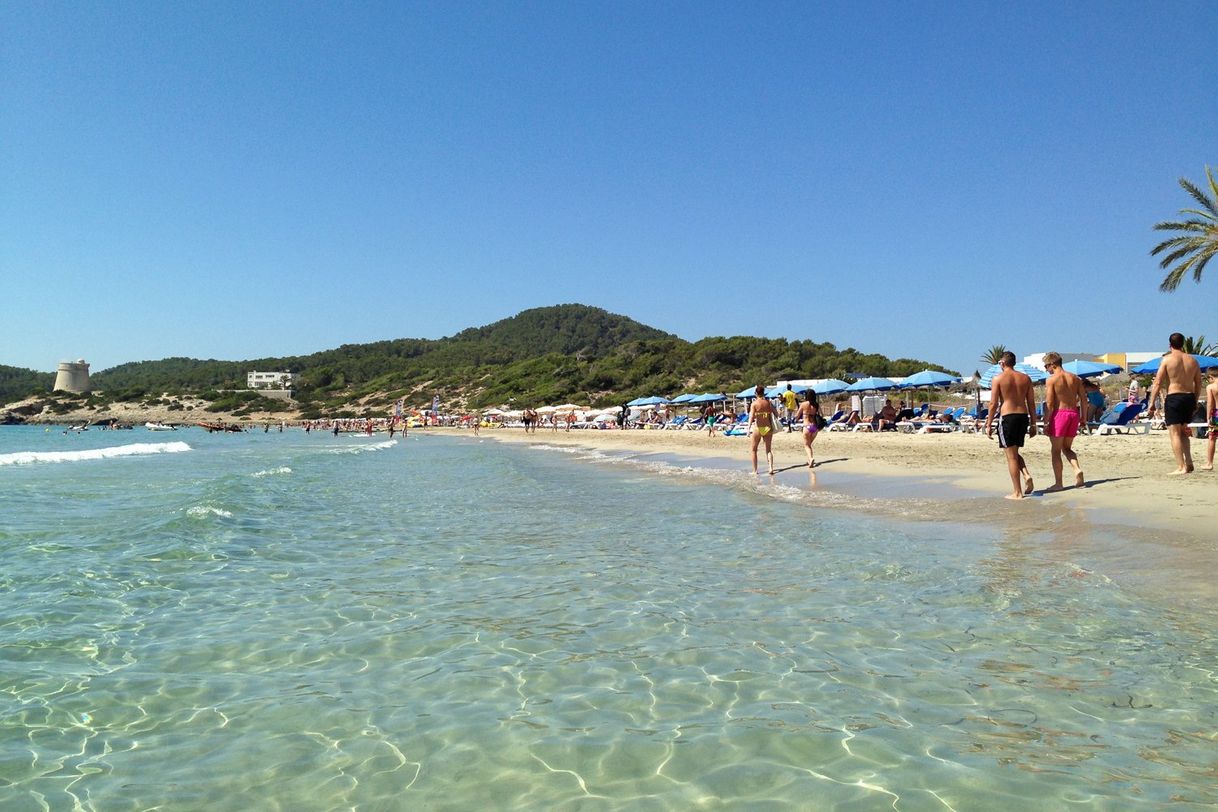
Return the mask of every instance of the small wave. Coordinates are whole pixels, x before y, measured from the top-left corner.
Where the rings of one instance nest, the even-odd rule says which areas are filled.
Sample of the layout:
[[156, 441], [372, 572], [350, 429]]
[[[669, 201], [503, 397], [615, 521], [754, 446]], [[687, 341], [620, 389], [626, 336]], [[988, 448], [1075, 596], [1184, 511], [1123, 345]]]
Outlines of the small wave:
[[254, 472], [251, 476], [256, 477], [263, 477], [277, 475], [286, 475], [292, 473], [292, 469], [286, 466], [282, 466], [276, 468]]
[[70, 451], [44, 452], [26, 451], [0, 454], [0, 466], [49, 462], [58, 463], [166, 453], [177, 453], [193, 450], [186, 442], [177, 441], [162, 443], [137, 443], [113, 447]]
[[197, 518], [203, 518], [212, 515], [228, 518], [233, 515], [230, 511], [220, 508], [208, 505], [192, 506], [186, 511], [187, 515]]
[[397, 445], [399, 440], [394, 439], [380, 442], [347, 447], [330, 449], [330, 453], [337, 454], [357, 454], [369, 451], [377, 451], [387, 449]]

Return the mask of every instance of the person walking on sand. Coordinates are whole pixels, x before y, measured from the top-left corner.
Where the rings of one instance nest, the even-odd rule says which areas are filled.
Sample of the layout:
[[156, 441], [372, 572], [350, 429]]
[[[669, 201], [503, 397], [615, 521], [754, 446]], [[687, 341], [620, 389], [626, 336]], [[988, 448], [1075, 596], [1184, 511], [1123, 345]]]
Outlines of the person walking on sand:
[[1206, 417], [1208, 425], [1207, 436], [1208, 442], [1207, 447], [1206, 464], [1202, 470], [1212, 471], [1216, 444], [1218, 444], [1218, 367], [1213, 367], [1208, 372], [1210, 382], [1206, 389]]
[[804, 400], [799, 406], [792, 423], [802, 419], [803, 423], [802, 433], [805, 447], [808, 458], [808, 466], [811, 470], [815, 464], [812, 446], [820, 429], [821, 420], [817, 398], [815, 392], [810, 388], [805, 391]]
[[1162, 360], [1150, 392], [1148, 416], [1153, 417], [1158, 394], [1164, 389], [1163, 413], [1177, 467], [1170, 475], [1192, 474], [1194, 467], [1191, 452], [1191, 444], [1189, 424], [1193, 417], [1202, 389], [1200, 370], [1197, 360], [1184, 351], [1184, 336], [1176, 331], [1169, 338], [1169, 353]]
[[769, 474], [773, 475], [775, 470], [772, 446], [776, 417], [774, 406], [764, 395], [764, 389], [762, 385], [756, 385], [755, 396], [749, 410], [748, 426], [750, 431], [752, 469], [754, 474], [758, 474], [758, 449], [759, 443], [764, 442]]
[[787, 433], [793, 432], [793, 425], [795, 421], [795, 415], [797, 408], [797, 397], [793, 390], [792, 385], [788, 383], [785, 391], [782, 392], [783, 416], [787, 425]]
[[1051, 374], [1046, 383], [1045, 421], [1044, 429], [1051, 442], [1051, 459], [1055, 482], [1046, 492], [1063, 491], [1063, 457], [1068, 460], [1075, 474], [1075, 487], [1081, 487], [1086, 483], [1077, 454], [1072, 449], [1073, 440], [1077, 435], [1088, 404], [1086, 391], [1081, 378], [1063, 369], [1061, 355], [1055, 352], [1048, 352], [1043, 357], [1044, 368]]
[[[991, 386], [991, 407], [987, 414], [985, 426], [987, 438], [992, 437], [992, 424], [996, 412], [1000, 414], [999, 425], [999, 445], [1004, 451], [1014, 491], [1004, 498], [1011, 499], [1022, 499], [1025, 494], [1031, 494], [1034, 489], [1033, 479], [1020, 452], [1026, 437], [1035, 435], [1035, 424], [1030, 420], [1035, 411], [1033, 387], [1030, 377], [1014, 368], [1016, 361], [1014, 354], [1008, 350], [1000, 358], [1001, 372], [993, 378]], [[1024, 488], [1020, 488], [1021, 478], [1026, 480]]]

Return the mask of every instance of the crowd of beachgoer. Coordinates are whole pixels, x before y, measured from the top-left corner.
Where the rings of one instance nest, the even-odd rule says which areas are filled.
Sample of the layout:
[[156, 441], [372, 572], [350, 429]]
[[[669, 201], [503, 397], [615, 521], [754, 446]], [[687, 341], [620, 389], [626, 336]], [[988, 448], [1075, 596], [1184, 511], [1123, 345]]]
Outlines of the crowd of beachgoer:
[[[1000, 372], [992, 378], [990, 404], [962, 418], [959, 411], [885, 399], [882, 406], [866, 408], [859, 395], [837, 403], [832, 418], [823, 417], [815, 391], [806, 389], [800, 398], [791, 385], [771, 399], [759, 384], [746, 412], [737, 412], [726, 400], [704, 404], [695, 418], [676, 414], [669, 404], [633, 411], [625, 402], [614, 413], [600, 412], [594, 421], [574, 411], [544, 413], [531, 407], [519, 412], [519, 423], [506, 423], [502, 416], [474, 413], [443, 415], [431, 410], [410, 416], [339, 418], [261, 424], [264, 432], [294, 427], [310, 432], [369, 434], [381, 432], [405, 434], [411, 425], [471, 428], [476, 435], [481, 428], [520, 425], [527, 433], [592, 428], [639, 429], [704, 428], [710, 437], [717, 433], [749, 435], [752, 470], [758, 474], [758, 456], [763, 447], [770, 475], [775, 472], [772, 444], [776, 431], [801, 432], [809, 469], [816, 467], [813, 443], [826, 427], [869, 428], [877, 433], [905, 428], [952, 430], [967, 420], [990, 439], [996, 431], [1012, 484], [1008, 499], [1021, 499], [1035, 491], [1034, 480], [1022, 451], [1027, 439], [1041, 430], [1050, 441], [1050, 463], [1054, 482], [1042, 492], [1050, 493], [1066, 489], [1065, 472], [1069, 464], [1075, 488], [1087, 483], [1074, 443], [1076, 437], [1096, 424], [1109, 406], [1096, 382], [1084, 379], [1064, 369], [1061, 355], [1051, 351], [1042, 358], [1047, 377], [1041, 418], [1038, 411], [1032, 378], [1017, 369], [1014, 353], [1007, 351], [999, 361]], [[1129, 385], [1127, 407], [1152, 419], [1161, 411], [1176, 465], [1172, 475], [1188, 475], [1195, 470], [1191, 444], [1194, 431], [1207, 433], [1206, 463], [1201, 470], [1212, 470], [1218, 438], [1218, 367], [1209, 371], [1209, 386], [1203, 386], [1198, 362], [1184, 350], [1184, 336], [1173, 332], [1153, 383], [1145, 397], [1136, 378]], [[256, 430], [257, 426], [242, 425], [237, 430]]]
[[[1153, 419], [1160, 408], [1176, 465], [1169, 475], [1187, 475], [1195, 471], [1191, 443], [1194, 430], [1202, 429], [1208, 432], [1207, 462], [1203, 469], [1213, 471], [1213, 457], [1218, 438], [1218, 369], [1210, 369], [1210, 384], [1204, 388], [1199, 364], [1193, 356], [1184, 351], [1184, 336], [1177, 332], [1168, 336], [1169, 351], [1162, 359], [1145, 403], [1147, 419]], [[1050, 442], [1050, 460], [1055, 482], [1043, 491], [1049, 493], [1064, 490], [1065, 463], [1071, 466], [1075, 487], [1085, 487], [1086, 479], [1072, 442], [1104, 402], [1084, 380], [1063, 368], [1059, 353], [1049, 352], [1042, 359], [1048, 375], [1043, 412], [1043, 429]], [[1006, 459], [1013, 490], [1005, 498], [1018, 500], [1035, 492], [1034, 479], [1021, 452], [1027, 437], [1035, 436], [1037, 430], [1036, 403], [1031, 377], [1015, 368], [1015, 354], [1006, 351], [1000, 360], [1001, 371], [992, 381], [991, 409], [984, 424], [987, 436], [992, 436], [996, 416], [999, 442]], [[1142, 411], [1137, 380], [1130, 384], [1128, 408]]]

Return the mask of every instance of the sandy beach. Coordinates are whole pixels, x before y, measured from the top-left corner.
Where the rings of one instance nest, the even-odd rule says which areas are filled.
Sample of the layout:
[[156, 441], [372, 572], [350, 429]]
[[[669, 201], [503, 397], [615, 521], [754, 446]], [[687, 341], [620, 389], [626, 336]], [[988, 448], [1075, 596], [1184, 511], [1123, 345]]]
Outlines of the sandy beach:
[[[1124, 525], [1181, 531], [1200, 538], [1212, 535], [1209, 502], [1218, 484], [1218, 474], [1200, 470], [1189, 476], [1168, 476], [1174, 466], [1167, 435], [1159, 430], [1148, 435], [1083, 435], [1075, 442], [1088, 483], [1082, 488], [1073, 488], [1070, 467], [1066, 465], [1066, 491], [1043, 493], [1053, 482], [1048, 439], [1039, 435], [1029, 440], [1023, 452], [1035, 482], [1034, 496], [1016, 503], [1002, 498], [1011, 488], [1004, 461], [996, 441], [967, 431], [924, 435], [883, 432], [825, 432], [814, 442], [818, 486], [831, 489], [844, 482], [859, 496], [885, 497], [900, 493], [945, 500], [992, 496], [995, 511], [1009, 514], [1052, 507], [1088, 510], [1095, 518]], [[592, 430], [525, 433], [519, 429], [484, 429], [479, 436], [503, 441], [585, 446], [599, 449], [726, 459], [746, 472], [750, 470], [748, 437], [707, 436], [705, 431]], [[774, 440], [775, 463], [780, 475], [795, 470], [806, 471], [806, 457], [800, 434], [780, 432]], [[1197, 467], [1204, 462], [1206, 440], [1192, 440]], [[911, 480], [926, 487], [909, 488]], [[445, 430], [469, 436], [469, 431]]]

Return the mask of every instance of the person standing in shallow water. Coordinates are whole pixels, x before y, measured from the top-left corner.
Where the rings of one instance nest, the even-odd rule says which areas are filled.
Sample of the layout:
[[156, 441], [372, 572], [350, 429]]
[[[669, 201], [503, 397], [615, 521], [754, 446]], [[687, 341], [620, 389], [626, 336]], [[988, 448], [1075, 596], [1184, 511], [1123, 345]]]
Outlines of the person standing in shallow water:
[[1188, 425], [1192, 421], [1202, 389], [1200, 370], [1197, 360], [1184, 351], [1184, 336], [1176, 331], [1169, 338], [1169, 353], [1162, 360], [1150, 392], [1148, 417], [1153, 417], [1157, 398], [1161, 390], [1165, 390], [1163, 405], [1164, 422], [1168, 431], [1177, 467], [1170, 475], [1192, 474], [1194, 467], [1191, 452], [1191, 430]]
[[[991, 405], [986, 420], [986, 438], [992, 437], [992, 425], [996, 411], [1000, 413], [999, 424], [999, 445], [1004, 451], [1014, 492], [1007, 495], [1006, 499], [1020, 499], [1034, 491], [1033, 479], [1020, 452], [1026, 437], [1035, 435], [1036, 428], [1030, 417], [1035, 414], [1033, 387], [1030, 377], [1014, 368], [1016, 361], [1014, 354], [1009, 351], [1003, 354], [1000, 361], [1001, 372], [993, 378], [991, 386]], [[1026, 478], [1025, 487], [1021, 490], [1020, 486], [1022, 478]]]
[[750, 431], [752, 469], [754, 474], [758, 474], [758, 445], [764, 441], [766, 458], [768, 463], [768, 473], [773, 475], [775, 470], [772, 446], [776, 417], [774, 406], [765, 398], [763, 386], [758, 385], [755, 390], [755, 396], [753, 402], [750, 406], [748, 423]]
[[1061, 356], [1054, 351], [1043, 355], [1043, 363], [1050, 376], [1046, 383], [1044, 429], [1051, 442], [1051, 459], [1055, 482], [1046, 492], [1063, 491], [1064, 456], [1074, 470], [1076, 487], [1083, 487], [1085, 480], [1078, 457], [1071, 447], [1086, 413], [1088, 402], [1086, 392], [1081, 378], [1063, 369]]

